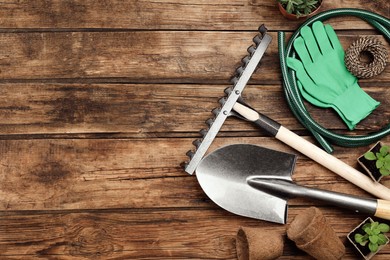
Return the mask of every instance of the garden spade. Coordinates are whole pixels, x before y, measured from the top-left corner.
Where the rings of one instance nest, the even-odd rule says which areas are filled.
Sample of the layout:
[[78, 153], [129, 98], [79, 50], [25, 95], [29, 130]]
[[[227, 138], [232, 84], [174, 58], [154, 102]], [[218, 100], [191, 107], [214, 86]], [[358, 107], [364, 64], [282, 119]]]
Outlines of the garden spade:
[[[272, 40], [271, 35], [267, 33], [266, 27], [262, 24], [259, 28], [259, 33], [253, 39], [253, 43], [247, 50], [248, 54], [242, 59], [241, 64], [236, 70], [235, 75], [231, 80], [231, 85], [225, 89], [225, 96], [218, 100], [221, 105], [212, 110], [213, 117], [206, 120], [207, 127], [200, 131], [201, 137], [193, 141], [194, 147], [186, 153], [189, 160], [182, 163], [184, 170], [188, 173], [192, 175], [203, 157], [216, 137], [226, 119], [231, 116], [234, 116], [252, 123], [282, 142], [298, 151], [357, 186], [379, 198], [390, 200], [390, 189], [382, 184], [372, 181], [370, 177], [362, 173], [303, 138], [286, 128], [276, 121], [257, 111], [247, 104], [244, 100], [242, 94], [253, 73], [254, 73]], [[315, 135], [316, 138], [324, 139], [319, 135]]]
[[318, 200], [355, 211], [390, 220], [390, 201], [359, 197], [346, 194], [302, 186], [294, 183], [291, 176], [297, 159], [295, 155], [273, 150], [256, 145], [244, 144], [234, 144], [217, 149], [203, 158], [196, 170], [196, 174], [199, 184], [211, 200], [224, 209], [238, 215], [284, 224], [287, 219], [287, 198], [302, 197]]

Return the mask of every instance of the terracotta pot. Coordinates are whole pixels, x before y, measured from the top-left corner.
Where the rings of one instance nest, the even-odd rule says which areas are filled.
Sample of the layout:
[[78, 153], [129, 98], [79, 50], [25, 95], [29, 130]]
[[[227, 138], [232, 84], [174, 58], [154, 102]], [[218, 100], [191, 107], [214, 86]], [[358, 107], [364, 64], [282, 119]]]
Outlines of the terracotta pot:
[[288, 13], [284, 8], [280, 2], [278, 2], [278, 6], [280, 11], [284, 17], [290, 20], [304, 20], [312, 16], [317, 13], [322, 5], [323, 1], [321, 1], [320, 4], [317, 9], [316, 9], [311, 13], [308, 15], [300, 16], [296, 16], [298, 15]]

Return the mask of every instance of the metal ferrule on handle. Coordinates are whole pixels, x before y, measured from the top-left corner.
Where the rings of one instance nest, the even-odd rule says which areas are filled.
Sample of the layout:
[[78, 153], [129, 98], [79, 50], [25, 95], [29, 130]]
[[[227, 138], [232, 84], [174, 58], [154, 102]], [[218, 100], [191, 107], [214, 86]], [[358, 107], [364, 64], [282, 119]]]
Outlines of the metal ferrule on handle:
[[373, 199], [360, 198], [360, 197], [335, 192], [318, 189], [310, 188], [298, 185], [288, 180], [277, 179], [275, 178], [271, 179], [260, 177], [254, 177], [247, 180], [249, 185], [259, 190], [284, 199], [286, 198], [301, 197], [323, 201], [339, 207], [349, 209], [359, 213], [370, 214], [368, 215], [374, 216], [376, 212], [378, 204], [377, 205], [377, 200]]
[[[352, 183], [377, 197], [390, 201], [390, 190], [385, 186], [379, 183], [373, 181], [367, 176], [328, 153], [284, 127], [275, 121], [242, 104], [237, 103], [234, 107], [235, 111], [248, 120], [251, 121], [260, 127], [265, 129], [277, 139], [298, 151]], [[260, 125], [259, 121], [263, 121]]]

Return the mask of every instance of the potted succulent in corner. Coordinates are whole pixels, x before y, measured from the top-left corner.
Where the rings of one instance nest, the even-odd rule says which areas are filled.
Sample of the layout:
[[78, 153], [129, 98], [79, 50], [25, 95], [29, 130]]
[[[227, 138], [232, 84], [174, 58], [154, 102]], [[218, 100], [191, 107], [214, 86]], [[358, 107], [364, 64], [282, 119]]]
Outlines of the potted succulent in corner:
[[365, 170], [371, 177], [375, 181], [379, 182], [382, 177], [390, 175], [390, 146], [384, 145], [380, 142], [378, 142], [368, 151], [364, 154], [358, 158], [358, 162]]
[[277, 0], [279, 9], [283, 16], [287, 18], [287, 19], [294, 20], [304, 19], [311, 16], [317, 12], [321, 5], [323, 1], [324, 0]]
[[389, 232], [390, 228], [387, 224], [374, 221], [369, 217], [360, 224], [352, 231], [347, 236], [348, 239], [366, 260], [370, 259], [377, 253], [387, 244], [389, 243], [389, 239], [384, 233]]

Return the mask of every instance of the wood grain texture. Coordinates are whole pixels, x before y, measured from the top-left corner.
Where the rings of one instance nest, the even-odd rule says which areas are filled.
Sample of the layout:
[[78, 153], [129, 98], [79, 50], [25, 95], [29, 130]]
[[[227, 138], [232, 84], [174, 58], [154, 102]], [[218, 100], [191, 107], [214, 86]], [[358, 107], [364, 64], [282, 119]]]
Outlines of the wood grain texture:
[[[213, 1], [199, 0], [190, 1], [160, 0], [147, 1], [41, 0], [2, 0], [0, 7], [0, 259], [236, 259], [235, 234], [240, 226], [263, 227], [265, 232], [276, 229], [282, 231], [287, 227], [234, 215], [218, 207], [205, 195], [194, 176], [187, 175], [178, 165], [188, 159], [185, 154], [211, 114], [235, 70], [245, 56], [259, 25], [265, 23], [274, 38], [244, 94], [245, 100], [255, 108], [312, 142], [312, 138], [290, 112], [283, 95], [277, 47], [277, 30], [287, 31], [287, 37], [300, 25], [300, 21], [288, 22], [280, 14], [274, 1], [252, 0]], [[364, 134], [378, 130], [389, 122], [390, 72], [388, 67], [379, 77], [360, 81], [362, 88], [382, 104], [352, 132], [346, 132], [343, 124], [333, 111], [307, 106], [316, 121], [339, 133]], [[298, 184], [367, 197], [371, 196], [300, 154], [293, 177]], [[347, 248], [346, 260], [358, 257], [346, 240], [347, 233], [366, 217], [322, 203], [295, 198], [289, 200], [289, 222], [307, 207], [315, 205], [321, 209]], [[245, 122], [229, 118], [208, 151], [232, 143], [251, 143], [286, 152], [296, 153], [290, 148]], [[378, 34], [370, 25], [352, 16], [328, 20], [336, 28], [345, 49], [360, 36]], [[364, 1], [360, 0], [326, 0], [321, 10], [346, 7], [363, 8], [389, 17], [389, 3], [385, 0]], [[336, 147], [334, 156], [357, 168], [356, 159], [369, 147], [351, 148]], [[308, 255], [296, 248], [292, 242], [286, 239], [283, 259], [311, 259]], [[390, 258], [390, 250], [387, 246], [375, 259]], [[390, 181], [385, 177], [381, 183], [390, 187]], [[387, 136], [381, 141], [390, 143]]]
[[[139, 0], [111, 1], [78, 0], [66, 1], [57, 0], [51, 1], [40, 0], [32, 1], [24, 0], [20, 1], [12, 0], [7, 0], [0, 3], [0, 17], [5, 18], [0, 20], [0, 27], [7, 28], [112, 28], [139, 29], [154, 29], [214, 30], [252, 30], [259, 22], [264, 23], [274, 29], [294, 29], [299, 25], [300, 21], [291, 22], [282, 17], [278, 9], [275, 1], [252, 0], [216, 1], [198, 0], [189, 2], [185, 1], [160, 0], [154, 1]], [[345, 1], [325, 1], [320, 11], [338, 8], [358, 8], [373, 11], [385, 16], [390, 17], [390, 7], [388, 1], [384, 0], [363, 1], [349, 0]], [[370, 28], [364, 22], [346, 17], [336, 24], [338, 28], [349, 28], [353, 20], [353, 28]]]
[[[235, 242], [236, 234], [240, 226], [246, 226], [262, 228], [266, 232], [270, 230], [277, 230], [284, 234], [286, 226], [240, 217], [219, 209], [153, 210], [129, 210], [111, 210], [104, 212], [68, 212], [34, 213], [20, 214], [13, 212], [1, 217], [0, 232], [0, 240], [3, 256], [18, 256], [22, 251], [24, 256], [31, 258], [37, 257], [63, 259], [162, 259], [236, 259]], [[357, 259], [357, 256], [345, 239], [346, 234], [363, 219], [350, 214], [343, 214], [343, 222], [331, 208], [321, 207], [328, 221], [346, 246], [348, 254], [342, 259]], [[303, 251], [298, 251], [293, 243], [285, 235], [284, 256], [279, 259], [311, 259]], [[289, 221], [305, 209], [299, 207], [289, 207]], [[390, 253], [390, 248], [385, 248], [377, 259], [386, 259]], [[4, 235], [8, 236], [6, 241]]]
[[375, 213], [375, 216], [382, 218], [389, 219], [390, 217], [390, 202], [388, 201], [382, 200], [378, 200], [378, 205], [377, 209]]
[[[240, 64], [241, 59], [248, 54], [246, 49], [253, 44], [252, 39], [257, 34], [253, 32], [238, 32], [158, 31], [142, 31], [120, 32], [36, 32], [14, 33], [0, 33], [0, 80], [20, 80], [24, 79], [60, 81], [64, 79], [71, 80], [99, 79], [109, 81], [148, 83], [198, 83], [207, 84], [214, 83], [227, 84]], [[264, 84], [268, 82], [280, 84], [281, 78], [276, 33], [269, 33], [274, 39], [261, 61], [259, 69], [254, 74], [250, 82]], [[345, 49], [360, 36], [340, 34], [340, 38]], [[378, 82], [385, 81], [389, 78], [390, 71], [388, 68], [374, 79]], [[386, 46], [390, 48], [382, 36], [378, 36]]]
[[[197, 137], [199, 129], [206, 127], [204, 121], [212, 116], [211, 109], [220, 106], [217, 100], [224, 95], [223, 90], [229, 85], [169, 84], [64, 84], [20, 83], [5, 83], [0, 85], [0, 96], [2, 100], [0, 107], [0, 135], [18, 134], [23, 135], [75, 133], [73, 134], [88, 133], [102, 134], [109, 133], [129, 137], [156, 137], [172, 134], [184, 136], [190, 134]], [[251, 85], [246, 87], [243, 95], [246, 101], [261, 112], [281, 123], [291, 130], [302, 131], [303, 127], [297, 121], [286, 104], [283, 92], [279, 85]], [[380, 130], [385, 124], [390, 115], [386, 108], [390, 105], [390, 87], [378, 87], [367, 84], [363, 88], [373, 97], [383, 103], [369, 116], [358, 125], [356, 129], [367, 132]], [[316, 108], [308, 104], [307, 107], [313, 118], [329, 129], [338, 131], [347, 128], [333, 110]], [[245, 132], [249, 135], [266, 135], [263, 131], [257, 129], [249, 123], [233, 118], [229, 118], [224, 125], [220, 133], [239, 136]]]
[[[128, 208], [163, 208], [208, 207], [212, 206], [196, 181], [196, 177], [186, 174], [179, 166], [181, 162], [187, 160], [185, 152], [192, 147], [190, 139], [168, 139], [100, 140], [8, 140], [0, 141], [0, 149], [2, 156], [0, 160], [0, 181], [2, 185], [0, 189], [0, 209], [5, 210], [48, 210], [71, 209]], [[330, 171], [318, 165], [301, 155], [295, 170], [294, 179], [299, 184], [336, 191], [359, 195], [369, 196], [359, 189]], [[248, 143], [271, 147], [284, 151], [295, 152], [276, 140], [265, 138], [219, 138], [213, 145], [210, 150], [232, 143]], [[348, 164], [356, 167], [356, 158], [362, 153], [364, 148], [351, 150], [344, 148], [340, 154], [334, 154]], [[297, 199], [290, 202], [298, 204], [305, 200]], [[389, 182], [384, 180], [384, 184]]]

